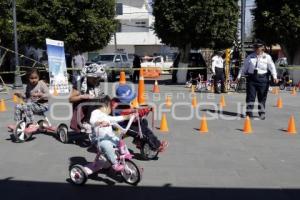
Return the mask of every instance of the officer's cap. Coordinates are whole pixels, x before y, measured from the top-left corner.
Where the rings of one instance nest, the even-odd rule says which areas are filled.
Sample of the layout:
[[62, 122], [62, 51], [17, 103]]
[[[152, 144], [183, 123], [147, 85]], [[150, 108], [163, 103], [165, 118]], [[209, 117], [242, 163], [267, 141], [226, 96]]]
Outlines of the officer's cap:
[[219, 50], [215, 50], [214, 53], [216, 55], [223, 55], [225, 53], [223, 51]]
[[254, 41], [253, 48], [257, 49], [258, 48], [266, 46], [265, 45], [263, 41], [259, 39], [258, 39]]

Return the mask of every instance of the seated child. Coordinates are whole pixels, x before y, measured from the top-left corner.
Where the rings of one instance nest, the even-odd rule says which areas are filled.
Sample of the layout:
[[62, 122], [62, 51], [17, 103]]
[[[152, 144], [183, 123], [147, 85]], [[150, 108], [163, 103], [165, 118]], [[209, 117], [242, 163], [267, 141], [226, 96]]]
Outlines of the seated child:
[[[21, 104], [17, 104], [15, 108], [14, 119], [17, 122], [21, 120], [22, 120], [22, 113], [24, 113], [25, 117], [27, 123], [31, 125], [25, 129], [25, 133], [31, 133], [37, 131], [37, 130], [39, 126], [34, 120], [34, 114], [40, 113], [44, 112], [48, 110], [48, 101], [49, 91], [47, 86], [44, 81], [40, 80], [40, 76], [39, 72], [36, 68], [32, 68], [27, 74], [27, 76], [29, 80], [28, 84], [26, 86], [25, 95], [18, 92], [14, 93], [14, 96], [15, 95], [24, 100], [25, 100], [25, 103]], [[9, 125], [8, 128], [12, 130], [16, 129], [15, 128], [15, 125]]]
[[118, 146], [119, 142], [119, 138], [115, 135], [112, 128], [112, 124], [115, 123], [126, 120], [130, 119], [130, 115], [122, 116], [108, 116], [111, 112], [111, 100], [109, 96], [105, 96], [104, 98], [100, 99], [99, 98], [98, 104], [99, 104], [98, 108], [91, 112], [90, 122], [93, 128], [94, 134], [96, 135], [98, 148], [105, 154], [107, 158], [112, 164], [112, 168], [116, 171], [121, 171], [124, 169], [124, 165], [118, 163], [116, 154], [115, 153], [114, 147]]
[[[120, 115], [129, 115], [127, 114], [135, 113], [135, 110], [131, 108], [130, 102], [136, 97], [135, 93], [129, 85], [119, 85], [116, 89], [116, 98], [113, 99], [112, 103], [113, 111], [113, 115], [119, 116]], [[142, 139], [147, 140], [147, 141], [152, 149], [154, 150], [158, 150], [159, 152], [163, 152], [168, 146], [168, 142], [166, 141], [160, 141], [154, 134], [152, 130], [148, 127], [148, 123], [147, 119], [143, 118], [140, 122], [142, 133], [145, 137]], [[130, 129], [127, 133], [127, 135], [132, 136], [130, 137], [136, 138], [138, 130], [139, 130], [139, 126], [137, 122], [136, 122], [131, 125]], [[151, 109], [147, 107], [145, 108], [139, 108], [138, 111], [140, 117], [147, 116]], [[140, 145], [136, 139], [134, 139], [134, 143], [136, 143], [138, 148]], [[127, 123], [128, 122], [121, 123], [122, 127], [126, 127]]]

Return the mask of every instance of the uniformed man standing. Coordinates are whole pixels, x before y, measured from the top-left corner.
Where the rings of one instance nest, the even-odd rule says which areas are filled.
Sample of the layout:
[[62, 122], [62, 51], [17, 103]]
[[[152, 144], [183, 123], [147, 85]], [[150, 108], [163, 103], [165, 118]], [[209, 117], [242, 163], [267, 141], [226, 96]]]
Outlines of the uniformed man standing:
[[225, 86], [224, 65], [224, 61], [222, 57], [223, 53], [222, 51], [218, 51], [212, 58], [212, 72], [214, 76], [214, 87], [215, 93], [220, 93], [218, 86], [218, 82], [221, 81], [221, 89], [222, 93], [225, 93]]
[[245, 59], [244, 64], [239, 73], [237, 80], [238, 82], [242, 75], [247, 75], [246, 96], [246, 102], [247, 106], [246, 115], [250, 117], [254, 117], [252, 112], [256, 96], [257, 95], [259, 105], [258, 103], [259, 116], [261, 120], [265, 120], [265, 104], [269, 88], [269, 75], [271, 74], [275, 83], [278, 83], [276, 70], [275, 65], [270, 55], [264, 52], [264, 45], [261, 43], [255, 43], [254, 48], [255, 52], [251, 54]]

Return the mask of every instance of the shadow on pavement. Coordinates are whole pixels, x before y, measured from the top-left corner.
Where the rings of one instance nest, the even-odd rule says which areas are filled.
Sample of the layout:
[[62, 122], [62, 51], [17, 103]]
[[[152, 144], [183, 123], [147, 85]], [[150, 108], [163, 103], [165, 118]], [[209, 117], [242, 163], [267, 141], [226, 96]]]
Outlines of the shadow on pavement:
[[234, 112], [225, 111], [221, 110], [207, 109], [202, 109], [201, 111], [207, 112], [220, 114], [230, 116], [239, 117], [243, 117], [243, 114], [238, 113]]
[[92, 185], [88, 184], [82, 187], [73, 185], [69, 183], [41, 182], [29, 181], [20, 181], [14, 180], [11, 176], [3, 180], [0, 180], [1, 195], [1, 199], [8, 199], [12, 200], [17, 199], [41, 199], [45, 200], [62, 199], [60, 200], [67, 199], [78, 200], [95, 198], [112, 200], [117, 199], [129, 199], [152, 200], [173, 200], [182, 199], [186, 200], [193, 199], [218, 200], [234, 199], [253, 200], [259, 199], [266, 200], [299, 200], [300, 189], [276, 189], [254, 188], [249, 189], [237, 188], [207, 188], [185, 187], [172, 187], [172, 185], [167, 183], [161, 187], [143, 186], [131, 187], [133, 186], [114, 186]]

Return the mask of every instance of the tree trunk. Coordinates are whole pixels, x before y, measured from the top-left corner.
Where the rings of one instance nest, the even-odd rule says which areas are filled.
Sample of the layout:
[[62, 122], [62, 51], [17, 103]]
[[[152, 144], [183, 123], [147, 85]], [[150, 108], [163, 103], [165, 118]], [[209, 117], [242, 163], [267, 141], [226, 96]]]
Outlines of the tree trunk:
[[[290, 66], [299, 66], [300, 64], [300, 47], [292, 46], [294, 47], [293, 49], [289, 48], [285, 45], [281, 45], [284, 53], [287, 57], [288, 63]], [[293, 81], [294, 84], [298, 84], [300, 81], [300, 70], [298, 67], [297, 69], [293, 69], [289, 70], [289, 72]]]
[[181, 56], [180, 57], [179, 68], [185, 68], [183, 69], [179, 69], [177, 72], [177, 83], [179, 83], [181, 84], [186, 82], [187, 73], [188, 69], [187, 71], [189, 61], [189, 57], [191, 46], [190, 42], [189, 44], [186, 44], [182, 49], [181, 47], [180, 52]]

